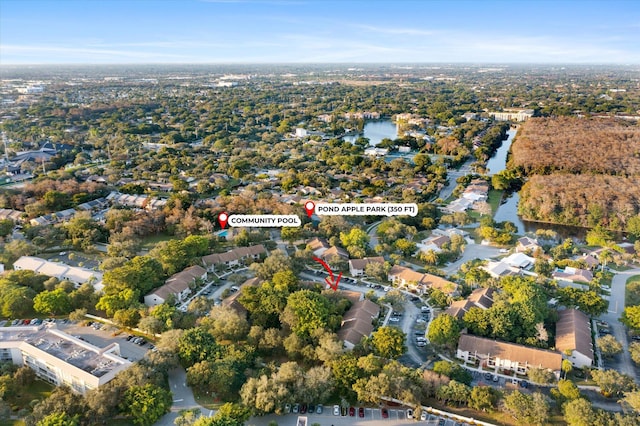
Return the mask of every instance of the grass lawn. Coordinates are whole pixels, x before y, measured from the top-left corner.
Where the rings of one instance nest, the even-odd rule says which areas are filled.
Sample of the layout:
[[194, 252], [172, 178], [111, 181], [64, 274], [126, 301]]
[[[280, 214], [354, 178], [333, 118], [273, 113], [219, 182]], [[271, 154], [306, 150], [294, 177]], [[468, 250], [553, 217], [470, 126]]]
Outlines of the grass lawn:
[[631, 306], [640, 305], [640, 275], [636, 275], [629, 278], [626, 283], [625, 304], [627, 306]]
[[200, 393], [194, 389], [194, 398], [198, 404], [210, 410], [219, 408], [222, 404], [219, 399], [213, 397], [209, 395]]
[[503, 196], [504, 191], [497, 190], [493, 189], [490, 189], [488, 195], [487, 203], [490, 205], [492, 210], [492, 214], [495, 214], [499, 206]]
[[156, 244], [163, 241], [167, 241], [173, 239], [177, 239], [177, 237], [173, 236], [163, 233], [158, 234], [144, 237], [142, 241], [142, 249], [150, 250], [154, 248]]

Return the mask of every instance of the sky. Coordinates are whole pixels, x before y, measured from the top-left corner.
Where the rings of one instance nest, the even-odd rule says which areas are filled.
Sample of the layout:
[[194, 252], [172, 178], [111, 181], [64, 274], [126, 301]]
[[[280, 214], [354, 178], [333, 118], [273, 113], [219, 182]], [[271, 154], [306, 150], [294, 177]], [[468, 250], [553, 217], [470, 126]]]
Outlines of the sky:
[[640, 64], [640, 0], [589, 1], [581, 0], [285, 0], [0, 0], [0, 65], [21, 64], [226, 63], [547, 63]]

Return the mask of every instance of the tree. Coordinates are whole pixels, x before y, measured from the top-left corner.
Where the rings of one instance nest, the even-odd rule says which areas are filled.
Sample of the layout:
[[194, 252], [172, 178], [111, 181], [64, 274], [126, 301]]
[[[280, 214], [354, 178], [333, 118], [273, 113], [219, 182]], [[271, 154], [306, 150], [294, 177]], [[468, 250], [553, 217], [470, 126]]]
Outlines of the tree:
[[136, 327], [140, 320], [141, 316], [139, 310], [135, 308], [128, 308], [126, 309], [120, 309], [116, 311], [113, 315], [113, 320], [117, 323], [123, 326], [128, 327]]
[[565, 378], [567, 374], [572, 371], [573, 367], [573, 365], [571, 361], [567, 359], [564, 359], [561, 364], [561, 370], [564, 374]]
[[640, 412], [640, 391], [636, 390], [631, 392], [626, 392], [624, 397], [622, 401], [623, 401], [633, 408], [636, 412]]
[[470, 385], [472, 381], [473, 377], [466, 369], [462, 367], [458, 364], [451, 362], [442, 360], [435, 362], [433, 367], [433, 371], [437, 373], [448, 377], [453, 380], [455, 380], [466, 385]]
[[620, 321], [631, 328], [636, 329], [640, 329], [640, 304], [635, 306], [627, 306], [624, 310]]
[[323, 296], [308, 290], [300, 290], [288, 296], [286, 306], [281, 316], [282, 322], [288, 325], [294, 333], [301, 337], [309, 337], [316, 329], [333, 328], [340, 324], [331, 320], [332, 307], [329, 301]]
[[636, 364], [640, 364], [640, 342], [632, 342], [629, 346], [629, 351], [632, 359]]
[[36, 426], [79, 426], [79, 417], [78, 415], [71, 417], [67, 413], [63, 412], [56, 412], [48, 415], [41, 420], [37, 422]]
[[[224, 425], [233, 426], [243, 426], [244, 422], [248, 420], [251, 414], [249, 409], [238, 404], [230, 403], [224, 403], [218, 410], [214, 416], [213, 420], [215, 425], [220, 424], [220, 426]], [[215, 423], [223, 421], [225, 423]]]
[[508, 394], [504, 399], [505, 406], [507, 410], [513, 417], [519, 421], [539, 425], [541, 425], [547, 422], [549, 415], [549, 406], [543, 394], [536, 392], [531, 395], [525, 394], [517, 390]]
[[397, 250], [399, 250], [405, 257], [409, 257], [410, 256], [416, 251], [416, 247], [417, 247], [416, 243], [403, 238], [399, 238], [401, 239], [396, 240], [394, 244]]
[[256, 274], [260, 278], [264, 280], [270, 280], [277, 272], [287, 270], [295, 270], [290, 257], [281, 250], [274, 250], [266, 257], [262, 263], [255, 262], [250, 265], [250, 267]]
[[[571, 400], [575, 399], [580, 398], [580, 391], [576, 385], [572, 381], [563, 379], [558, 381], [558, 394], [562, 399], [567, 400]], [[554, 393], [552, 389], [552, 394]]]
[[180, 338], [178, 345], [178, 350], [179, 356], [182, 362], [187, 365], [192, 365], [212, 357], [214, 358], [220, 349], [216, 342], [214, 336], [202, 328], [193, 328], [184, 332]]
[[434, 344], [447, 347], [452, 347], [456, 345], [460, 335], [460, 326], [458, 320], [454, 317], [448, 314], [444, 313], [435, 318], [430, 325], [428, 333], [428, 339]]
[[555, 382], [556, 378], [554, 374], [551, 370], [544, 368], [532, 367], [527, 370], [527, 375], [530, 381], [537, 384], [550, 384]]
[[18, 318], [27, 316], [33, 310], [33, 300], [35, 296], [35, 292], [31, 288], [9, 284], [0, 284], [0, 306], [3, 317], [10, 318]]
[[602, 353], [603, 357], [607, 358], [611, 358], [621, 353], [623, 348], [621, 343], [615, 339], [615, 337], [611, 335], [606, 335], [597, 339], [596, 338], [596, 343]]
[[369, 237], [367, 233], [359, 228], [353, 227], [348, 233], [340, 232], [340, 241], [350, 254], [353, 258], [360, 258], [365, 256], [357, 256], [357, 254], [361, 254], [362, 251], [366, 252], [367, 246], [369, 241]]
[[491, 387], [487, 386], [477, 386], [472, 388], [469, 398], [468, 404], [470, 408], [481, 411], [493, 411], [496, 407], [499, 398], [499, 394], [496, 390]]
[[401, 330], [395, 327], [383, 326], [373, 333], [370, 342], [373, 349], [376, 354], [385, 358], [392, 359], [397, 359], [405, 353], [407, 349], [404, 344], [406, 336]]
[[600, 388], [603, 395], [607, 397], [616, 396], [620, 395], [621, 393], [629, 391], [633, 386], [633, 381], [629, 376], [620, 373], [614, 370], [593, 370], [591, 373], [593, 379]]
[[[105, 287], [105, 294], [111, 295], [125, 289], [130, 289], [139, 292], [139, 294], [145, 294], [163, 284], [163, 280], [164, 276], [162, 266], [157, 260], [147, 256], [136, 256], [122, 266], [106, 272], [103, 280]], [[174, 256], [178, 254], [173, 253]]]
[[138, 328], [145, 332], [152, 334], [158, 334], [165, 330], [166, 325], [159, 319], [153, 316], [148, 316], [143, 318], [139, 321]]
[[60, 288], [52, 291], [44, 291], [35, 296], [34, 301], [34, 309], [40, 313], [50, 315], [57, 315], [68, 314], [71, 310], [71, 300], [68, 294], [62, 289]]
[[565, 420], [569, 426], [591, 426], [596, 424], [597, 415], [590, 402], [585, 399], [580, 398], [567, 401], [562, 407]]
[[120, 405], [122, 412], [133, 419], [134, 424], [142, 426], [149, 426], [155, 423], [161, 417], [170, 410], [172, 403], [171, 393], [167, 390], [153, 384], [148, 383], [143, 386], [133, 386], [125, 391], [123, 401]]
[[291, 244], [302, 237], [302, 231], [301, 227], [282, 227], [281, 230], [281, 239], [285, 241], [287, 241]]
[[635, 239], [638, 240], [640, 239], [640, 215], [635, 215], [637, 216], [630, 217], [627, 221], [626, 229], [627, 233]]

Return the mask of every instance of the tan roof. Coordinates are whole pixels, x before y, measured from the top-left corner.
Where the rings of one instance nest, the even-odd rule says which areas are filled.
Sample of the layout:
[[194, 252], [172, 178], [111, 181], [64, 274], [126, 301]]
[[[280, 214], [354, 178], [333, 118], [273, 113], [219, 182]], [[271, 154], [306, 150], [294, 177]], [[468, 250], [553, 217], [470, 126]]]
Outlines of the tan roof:
[[216, 265], [235, 261], [252, 256], [256, 256], [267, 252], [265, 248], [261, 243], [260, 245], [256, 245], [247, 247], [241, 247], [222, 253], [215, 253], [202, 257], [202, 260], [205, 265]]
[[312, 239], [307, 243], [307, 247], [312, 251], [323, 248], [329, 248], [330, 246], [326, 239], [316, 237]]
[[193, 283], [196, 279], [201, 277], [206, 273], [205, 269], [197, 265], [189, 267], [184, 270], [173, 275], [166, 280], [164, 285], [154, 290], [149, 294], [154, 294], [165, 300], [171, 294], [178, 294], [187, 289], [191, 283]]
[[577, 309], [566, 309], [558, 312], [559, 319], [556, 325], [556, 347], [560, 352], [576, 350], [593, 360], [594, 356], [592, 343], [590, 322], [588, 316]]
[[456, 284], [441, 277], [435, 275], [422, 273], [417, 272], [409, 268], [397, 265], [394, 265], [389, 272], [388, 276], [392, 276], [405, 281], [407, 283], [412, 282], [420, 285], [424, 285], [433, 288], [439, 289], [445, 293], [450, 294], [456, 290], [457, 286]]
[[378, 305], [368, 299], [364, 299], [353, 304], [349, 310], [344, 315], [341, 328], [337, 334], [341, 340], [350, 342], [354, 345], [358, 343], [365, 336], [369, 336], [373, 330], [373, 325], [372, 320], [379, 315], [380, 309]]
[[370, 263], [377, 263], [384, 264], [385, 260], [381, 255], [377, 257], [368, 257], [361, 259], [352, 259], [348, 261], [352, 269], [360, 270], [364, 270], [366, 266]]
[[333, 246], [322, 253], [321, 257], [324, 259], [330, 258], [334, 256], [337, 256], [348, 259], [349, 256], [347, 251], [342, 248], [335, 246]]
[[477, 354], [477, 356], [485, 356], [496, 357], [501, 359], [528, 365], [530, 367], [535, 367], [546, 368], [558, 372], [561, 368], [562, 357], [560, 353], [548, 350], [541, 349], [479, 337], [466, 334], [460, 336], [458, 346], [458, 350]]

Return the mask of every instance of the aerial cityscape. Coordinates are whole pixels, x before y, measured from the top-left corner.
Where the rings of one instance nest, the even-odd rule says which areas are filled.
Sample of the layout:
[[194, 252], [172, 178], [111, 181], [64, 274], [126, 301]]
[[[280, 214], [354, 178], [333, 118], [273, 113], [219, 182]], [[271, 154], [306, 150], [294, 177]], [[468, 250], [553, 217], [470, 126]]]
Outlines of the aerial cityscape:
[[0, 0], [0, 422], [0, 426], [171, 425], [183, 426], [512, 425], [640, 425], [640, 6], [631, 1], [599, 2], [227, 0], [69, 2]]

